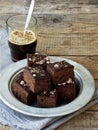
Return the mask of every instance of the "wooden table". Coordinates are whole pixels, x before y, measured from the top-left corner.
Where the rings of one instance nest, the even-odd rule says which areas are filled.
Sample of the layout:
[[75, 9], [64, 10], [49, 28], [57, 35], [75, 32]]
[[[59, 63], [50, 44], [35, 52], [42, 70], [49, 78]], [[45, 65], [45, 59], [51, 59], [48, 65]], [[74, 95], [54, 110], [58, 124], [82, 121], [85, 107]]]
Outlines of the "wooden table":
[[[98, 82], [98, 23], [97, 25], [98, 19], [98, 1], [96, 0], [75, 0], [71, 2], [70, 0], [66, 0], [65, 2], [62, 0], [49, 0], [49, 2], [44, 0], [37, 0], [35, 5], [34, 14], [37, 17], [39, 25], [38, 26], [38, 33], [40, 33], [42, 28], [45, 33], [40, 35], [38, 35], [38, 51], [41, 51], [48, 54], [49, 55], [54, 55], [63, 57], [71, 59], [83, 65], [90, 71], [93, 76], [95, 80], [95, 83], [97, 86]], [[55, 130], [57, 130], [88, 130], [97, 130], [98, 128], [98, 104], [97, 104], [92, 107], [78, 116], [63, 124]], [[18, 2], [14, 0], [10, 0], [7, 2], [2, 0], [0, 4], [0, 21], [1, 25], [5, 26], [5, 20], [13, 13], [26, 13], [28, 8], [28, 3], [23, 3], [19, 1], [21, 0], [17, 0]], [[55, 38], [50, 35], [50, 39], [46, 37], [48, 36], [45, 34], [50, 32], [53, 33], [57, 32], [58, 37]], [[0, 130], [10, 130], [12, 129], [6, 126], [0, 125]]]

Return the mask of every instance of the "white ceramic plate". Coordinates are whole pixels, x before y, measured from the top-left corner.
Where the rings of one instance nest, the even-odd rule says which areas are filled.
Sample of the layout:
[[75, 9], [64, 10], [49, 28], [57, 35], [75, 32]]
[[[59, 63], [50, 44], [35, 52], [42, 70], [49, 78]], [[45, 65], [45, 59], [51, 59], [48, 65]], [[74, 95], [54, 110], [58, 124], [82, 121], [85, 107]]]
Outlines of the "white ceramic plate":
[[75, 76], [77, 83], [80, 87], [80, 92], [78, 96], [71, 102], [67, 104], [64, 104], [58, 107], [52, 108], [39, 108], [35, 106], [29, 106], [22, 103], [13, 96], [11, 89], [11, 85], [13, 81], [15, 78], [26, 65], [26, 59], [15, 63], [6, 68], [1, 74], [0, 81], [0, 97], [5, 104], [7, 105], [11, 108], [21, 113], [32, 116], [45, 117], [51, 117], [64, 115], [69, 114], [78, 110], [87, 104], [91, 99], [94, 93], [95, 89], [94, 79], [93, 78], [89, 71], [84, 67], [81, 65], [80, 64], [68, 59], [57, 57], [50, 57], [51, 61], [51, 62], [62, 61], [60, 60], [65, 60], [73, 65], [74, 65], [75, 69]]

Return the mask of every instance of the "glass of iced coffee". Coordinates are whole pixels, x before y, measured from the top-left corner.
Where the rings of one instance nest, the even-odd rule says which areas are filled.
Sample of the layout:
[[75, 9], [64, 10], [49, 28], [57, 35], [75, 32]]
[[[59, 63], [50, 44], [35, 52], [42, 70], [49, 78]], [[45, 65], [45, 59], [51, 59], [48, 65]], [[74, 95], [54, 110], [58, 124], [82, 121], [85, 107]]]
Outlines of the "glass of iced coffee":
[[37, 33], [36, 31], [37, 21], [35, 17], [31, 17], [31, 18], [28, 28], [24, 34], [24, 29], [27, 16], [28, 15], [15, 15], [10, 17], [9, 17], [6, 22], [8, 35], [8, 44], [10, 49], [11, 55], [12, 60], [14, 61], [18, 61], [23, 59], [26, 58], [26, 54], [29, 53], [34, 54], [36, 52], [37, 40]]

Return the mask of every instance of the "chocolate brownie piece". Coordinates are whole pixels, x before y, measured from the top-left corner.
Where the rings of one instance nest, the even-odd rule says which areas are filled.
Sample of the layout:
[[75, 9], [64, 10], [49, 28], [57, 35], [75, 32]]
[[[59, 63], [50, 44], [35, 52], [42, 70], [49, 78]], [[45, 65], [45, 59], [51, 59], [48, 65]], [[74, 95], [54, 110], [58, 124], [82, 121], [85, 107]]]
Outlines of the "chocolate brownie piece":
[[[22, 77], [20, 80], [20, 77], [18, 80], [14, 81], [12, 88], [12, 91], [15, 97], [22, 102], [28, 105], [31, 105], [36, 99], [36, 95], [31, 91], [30, 91], [28, 86]], [[21, 77], [23, 76], [19, 76]]]
[[47, 65], [47, 70], [51, 77], [53, 82], [55, 85], [59, 83], [65, 82], [70, 78], [74, 80], [74, 66], [70, 64], [65, 61], [61, 61], [59, 62], [51, 63]]
[[49, 91], [44, 91], [38, 94], [37, 97], [37, 103], [39, 107], [45, 107], [49, 108], [52, 107], [56, 107], [57, 106], [57, 102], [58, 96], [56, 89]]
[[56, 88], [59, 96], [59, 100], [69, 102], [73, 100], [76, 96], [76, 89], [75, 82], [70, 78], [69, 77], [68, 81], [61, 83], [57, 84]]
[[46, 72], [41, 66], [35, 66], [33, 67], [26, 67], [23, 72], [24, 79], [28, 84], [30, 86], [28, 86], [31, 91], [35, 93], [37, 93], [41, 91], [46, 91], [50, 90], [51, 84], [51, 82], [49, 74], [47, 73]]
[[44, 55], [40, 55], [39, 53], [34, 53], [36, 54], [27, 54], [27, 66], [30, 67], [37, 65], [39, 65], [43, 67], [45, 69], [46, 69], [46, 65], [50, 63], [50, 60], [48, 56]]

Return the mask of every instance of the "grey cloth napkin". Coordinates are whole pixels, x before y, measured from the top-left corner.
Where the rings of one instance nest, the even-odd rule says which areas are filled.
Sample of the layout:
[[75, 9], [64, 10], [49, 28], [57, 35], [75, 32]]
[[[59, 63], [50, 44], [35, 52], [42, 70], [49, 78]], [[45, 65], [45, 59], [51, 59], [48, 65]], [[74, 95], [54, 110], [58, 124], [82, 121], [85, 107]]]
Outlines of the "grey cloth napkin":
[[93, 98], [92, 99], [86, 106], [75, 112], [64, 116], [49, 118], [45, 118], [37, 117], [27, 116], [17, 112], [13, 110], [8, 107], [0, 100], [0, 123], [6, 125], [10, 126], [14, 129], [12, 130], [52, 130], [56, 128], [63, 123], [78, 115], [89, 108], [90, 107], [97, 103], [98, 103], [98, 90], [96, 90], [96, 92]]
[[[98, 102], [98, 90], [97, 90], [94, 96], [90, 102], [84, 107], [77, 111], [68, 115], [58, 117], [48, 118], [44, 118], [29, 116], [24, 115], [15, 111], [11, 109], [7, 106], [0, 100], [0, 123], [6, 125], [10, 126], [15, 130], [52, 130], [54, 129], [63, 123], [76, 116], [82, 112], [86, 110], [90, 107]], [[7, 34], [5, 30], [1, 27], [0, 30], [0, 71], [1, 71], [5, 68], [12, 63], [13, 63], [10, 57], [10, 53], [9, 48], [7, 42]], [[0, 87], [2, 87], [1, 85]]]

